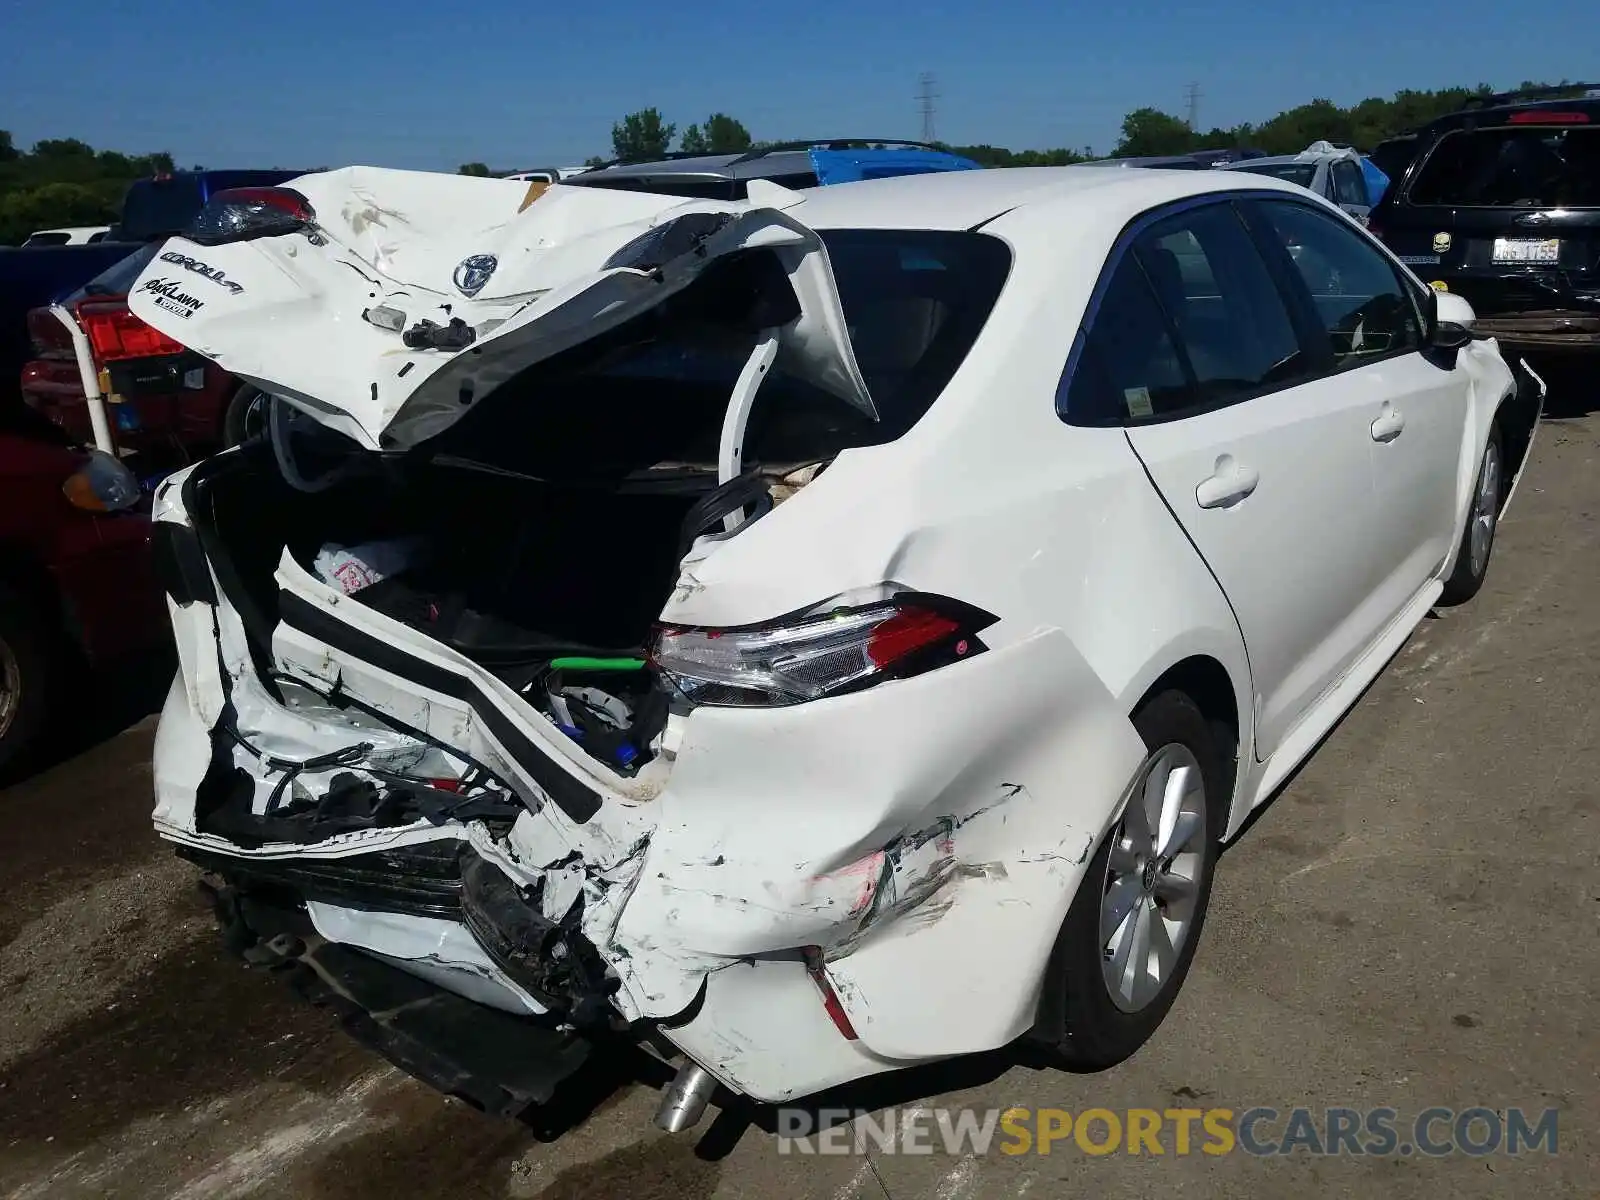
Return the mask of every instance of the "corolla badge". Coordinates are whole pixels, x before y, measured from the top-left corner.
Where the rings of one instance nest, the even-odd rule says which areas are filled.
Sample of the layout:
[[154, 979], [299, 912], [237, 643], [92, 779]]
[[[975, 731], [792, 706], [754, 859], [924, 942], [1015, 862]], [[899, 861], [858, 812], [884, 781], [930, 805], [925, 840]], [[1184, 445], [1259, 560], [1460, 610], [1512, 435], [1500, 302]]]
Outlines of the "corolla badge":
[[455, 269], [453, 279], [456, 288], [467, 297], [473, 297], [484, 287], [498, 266], [498, 258], [493, 254], [479, 254], [470, 256], [461, 261]]

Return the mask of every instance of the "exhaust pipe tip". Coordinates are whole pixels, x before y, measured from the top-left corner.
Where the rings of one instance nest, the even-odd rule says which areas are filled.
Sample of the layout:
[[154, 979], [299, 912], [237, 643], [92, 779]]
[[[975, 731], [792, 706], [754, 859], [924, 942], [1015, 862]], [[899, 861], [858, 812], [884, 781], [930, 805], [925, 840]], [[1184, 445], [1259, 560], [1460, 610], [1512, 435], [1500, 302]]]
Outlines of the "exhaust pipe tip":
[[716, 1080], [706, 1069], [693, 1062], [686, 1062], [664, 1090], [654, 1121], [657, 1127], [669, 1133], [680, 1133], [696, 1125], [701, 1119], [716, 1088]]

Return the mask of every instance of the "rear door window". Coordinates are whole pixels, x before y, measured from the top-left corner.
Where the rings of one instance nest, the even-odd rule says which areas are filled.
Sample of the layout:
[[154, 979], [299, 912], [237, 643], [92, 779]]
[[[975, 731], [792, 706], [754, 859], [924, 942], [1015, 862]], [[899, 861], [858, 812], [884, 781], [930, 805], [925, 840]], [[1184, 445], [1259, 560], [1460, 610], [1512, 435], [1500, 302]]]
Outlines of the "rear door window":
[[1073, 374], [1066, 399], [1069, 421], [1085, 424], [1132, 423], [1173, 418], [1224, 406], [1283, 388], [1303, 379], [1310, 368], [1285, 302], [1253, 240], [1230, 203], [1206, 205], [1162, 220], [1138, 236], [1108, 283]]
[[1600, 128], [1583, 125], [1573, 127], [1552, 124], [1453, 131], [1442, 137], [1420, 168], [1408, 191], [1409, 202], [1421, 206], [1540, 208], [1555, 207], [1600, 207]]
[[1354, 162], [1340, 161], [1333, 164], [1332, 170], [1336, 200], [1341, 205], [1368, 207], [1370, 203], [1363, 174], [1360, 169]]
[[1134, 255], [1124, 257], [1107, 283], [1081, 351], [1066, 382], [1065, 415], [1070, 424], [1117, 426], [1182, 410], [1194, 404], [1193, 378], [1177, 347], [1174, 333], [1157, 300], [1149, 280]]
[[203, 200], [199, 179], [193, 175], [179, 175], [168, 178], [140, 180], [131, 185], [124, 202], [122, 224], [127, 235], [134, 240], [144, 241], [173, 235], [184, 229], [200, 210]]
[[1335, 217], [1303, 205], [1280, 201], [1256, 201], [1257, 208], [1283, 244], [1297, 274], [1311, 294], [1336, 368], [1341, 370], [1420, 348], [1421, 331], [1413, 298], [1391, 261], [1357, 232]]

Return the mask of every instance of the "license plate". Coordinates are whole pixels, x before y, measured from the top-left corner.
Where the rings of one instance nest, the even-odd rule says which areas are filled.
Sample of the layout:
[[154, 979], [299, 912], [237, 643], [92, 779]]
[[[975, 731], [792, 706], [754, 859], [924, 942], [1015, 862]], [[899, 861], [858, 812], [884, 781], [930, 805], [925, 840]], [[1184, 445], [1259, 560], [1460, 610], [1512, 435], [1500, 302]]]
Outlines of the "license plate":
[[1493, 262], [1532, 263], [1555, 263], [1559, 259], [1560, 239], [1541, 239], [1497, 238], [1494, 243], [1492, 258]]

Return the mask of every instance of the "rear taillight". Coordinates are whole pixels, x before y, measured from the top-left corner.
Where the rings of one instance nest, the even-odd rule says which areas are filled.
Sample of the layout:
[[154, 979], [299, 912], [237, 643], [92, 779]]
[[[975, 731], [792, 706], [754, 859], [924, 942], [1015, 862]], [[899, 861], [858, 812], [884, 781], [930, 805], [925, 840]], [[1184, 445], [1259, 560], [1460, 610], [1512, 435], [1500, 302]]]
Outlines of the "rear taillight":
[[997, 618], [959, 602], [901, 589], [888, 598], [853, 604], [832, 601], [798, 616], [758, 626], [725, 629], [668, 626], [658, 629], [650, 663], [684, 698], [693, 704], [736, 707], [789, 705], [860, 689], [886, 679], [915, 675], [985, 650], [977, 635]]
[[34, 356], [41, 359], [70, 360], [75, 357], [71, 334], [62, 323], [48, 307], [33, 308], [27, 313], [26, 324]]
[[1507, 119], [1507, 124], [1543, 124], [1558, 125], [1585, 124], [1589, 122], [1589, 114], [1579, 111], [1557, 111], [1529, 110], [1511, 114]]
[[219, 191], [211, 197], [185, 234], [187, 239], [203, 245], [215, 245], [281, 235], [311, 228], [315, 222], [315, 211], [305, 196], [293, 189], [281, 187], [250, 187]]
[[158, 331], [135, 316], [122, 304], [86, 304], [79, 305], [77, 314], [91, 345], [96, 361], [102, 365], [116, 361], [178, 354], [184, 351], [183, 345]]

